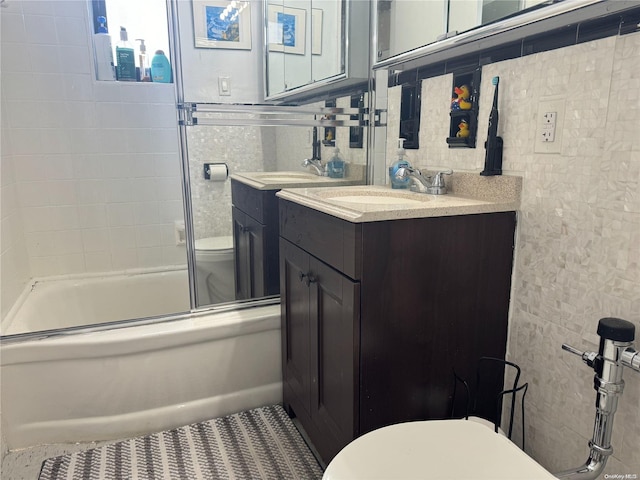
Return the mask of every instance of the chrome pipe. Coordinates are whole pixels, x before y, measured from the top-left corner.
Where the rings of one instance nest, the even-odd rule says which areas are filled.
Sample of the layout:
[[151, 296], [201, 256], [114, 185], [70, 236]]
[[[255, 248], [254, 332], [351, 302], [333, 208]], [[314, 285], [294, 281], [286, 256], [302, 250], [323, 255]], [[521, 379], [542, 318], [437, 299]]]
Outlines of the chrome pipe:
[[568, 345], [563, 345], [563, 349], [581, 357], [585, 363], [595, 370], [594, 387], [597, 393], [596, 402], [596, 413], [592, 438], [589, 442], [590, 453], [587, 461], [581, 466], [553, 474], [560, 479], [585, 480], [595, 480], [602, 472], [609, 457], [613, 452], [611, 442], [615, 412], [624, 389], [624, 382], [622, 378], [625, 366], [640, 372], [640, 360], [638, 353], [633, 348], [635, 329], [634, 325], [627, 321], [615, 318], [605, 318], [600, 320], [598, 327], [598, 333], [601, 337], [598, 355], [593, 352], [582, 352]]

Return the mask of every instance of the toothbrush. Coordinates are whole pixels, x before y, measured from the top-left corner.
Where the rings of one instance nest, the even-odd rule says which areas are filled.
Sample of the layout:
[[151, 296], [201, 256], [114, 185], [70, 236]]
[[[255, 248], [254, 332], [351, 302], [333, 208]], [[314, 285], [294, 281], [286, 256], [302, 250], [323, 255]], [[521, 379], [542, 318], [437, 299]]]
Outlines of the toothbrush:
[[484, 169], [480, 174], [485, 176], [502, 175], [502, 155], [503, 141], [501, 137], [497, 136], [497, 131], [499, 116], [497, 103], [498, 101], [498, 94], [499, 76], [492, 77], [492, 83], [495, 87], [492, 107], [489, 118], [487, 141], [485, 143], [486, 152]]

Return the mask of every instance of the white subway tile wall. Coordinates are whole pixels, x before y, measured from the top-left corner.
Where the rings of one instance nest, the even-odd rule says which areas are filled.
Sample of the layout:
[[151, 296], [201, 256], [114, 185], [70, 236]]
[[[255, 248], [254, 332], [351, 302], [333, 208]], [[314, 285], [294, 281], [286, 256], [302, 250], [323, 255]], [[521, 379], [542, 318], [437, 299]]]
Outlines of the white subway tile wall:
[[183, 219], [174, 92], [172, 84], [137, 84], [95, 81], [92, 60], [91, 27], [88, 23], [87, 3], [83, 1], [15, 1], [8, 2], [1, 15], [2, 71], [2, 316], [6, 313], [30, 277], [186, 264], [184, 247], [176, 247], [173, 232], [174, 221]]
[[[640, 33], [623, 35], [483, 66], [477, 149], [449, 149], [446, 143], [452, 78], [451, 74], [423, 80], [419, 150], [408, 150], [409, 159], [417, 166], [479, 172], [483, 168], [488, 117], [493, 95], [492, 76], [500, 76], [499, 133], [504, 139], [504, 171], [524, 177], [523, 196], [518, 222], [508, 357], [523, 368], [524, 381], [531, 383], [527, 398], [527, 452], [553, 472], [577, 466], [586, 460], [595, 417], [593, 372], [577, 358], [560, 350], [563, 342], [588, 350], [598, 350], [597, 323], [601, 317], [617, 316], [635, 323], [640, 341], [640, 136], [637, 132], [640, 115]], [[612, 457], [603, 475], [640, 475], [640, 414], [640, 375], [629, 370], [625, 372], [626, 384], [615, 421]], [[565, 117], [557, 127], [562, 145], [560, 154], [534, 153], [538, 101], [559, 95], [566, 100]], [[389, 90], [389, 126], [387, 134], [387, 162], [392, 162], [399, 129], [399, 86]]]

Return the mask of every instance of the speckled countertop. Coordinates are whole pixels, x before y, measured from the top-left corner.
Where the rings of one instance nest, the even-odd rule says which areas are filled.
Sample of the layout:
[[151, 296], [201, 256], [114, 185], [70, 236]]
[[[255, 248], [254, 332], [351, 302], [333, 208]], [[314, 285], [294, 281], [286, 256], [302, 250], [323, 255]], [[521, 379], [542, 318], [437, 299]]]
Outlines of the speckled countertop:
[[395, 190], [385, 186], [370, 186], [364, 185], [347, 187], [307, 188], [286, 188], [277, 193], [278, 197], [294, 202], [354, 223], [401, 219], [463, 215], [518, 210], [520, 203], [522, 178], [515, 176], [482, 177], [477, 174], [457, 173], [448, 182], [450, 193], [443, 195], [431, 195], [403, 190]]
[[282, 172], [248, 172], [232, 174], [230, 178], [245, 184], [259, 190], [278, 190], [284, 188], [344, 186], [363, 184], [363, 180], [356, 178], [342, 178], [342, 179], [319, 176], [305, 171], [284, 171]]

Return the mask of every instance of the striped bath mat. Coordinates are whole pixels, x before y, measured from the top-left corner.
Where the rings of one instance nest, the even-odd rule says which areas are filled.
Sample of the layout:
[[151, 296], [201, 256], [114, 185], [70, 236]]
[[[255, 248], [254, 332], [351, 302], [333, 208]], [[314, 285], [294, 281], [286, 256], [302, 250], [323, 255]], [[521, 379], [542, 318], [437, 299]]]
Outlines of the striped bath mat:
[[48, 459], [44, 462], [38, 480], [112, 480], [121, 479], [160, 480], [237, 479], [241, 480], [262, 479], [321, 479], [322, 471], [313, 455], [288, 416], [281, 406], [275, 405], [255, 409], [224, 417], [146, 436], [135, 438], [93, 449]]

